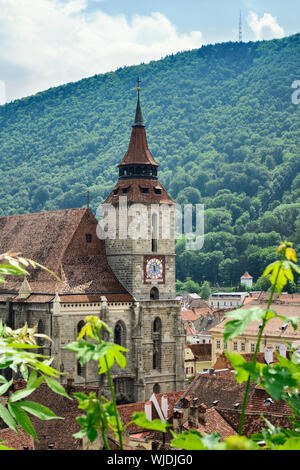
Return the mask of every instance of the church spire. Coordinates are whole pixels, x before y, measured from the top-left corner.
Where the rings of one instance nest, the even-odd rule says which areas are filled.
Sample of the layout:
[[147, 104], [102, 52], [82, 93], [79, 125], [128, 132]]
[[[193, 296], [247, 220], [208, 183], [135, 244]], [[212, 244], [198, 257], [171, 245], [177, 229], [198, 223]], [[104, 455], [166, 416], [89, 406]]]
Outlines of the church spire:
[[142, 114], [140, 102], [140, 78], [138, 78], [137, 81], [137, 85], [138, 97], [136, 111], [135, 116], [135, 120], [133, 126], [134, 127], [145, 127]]

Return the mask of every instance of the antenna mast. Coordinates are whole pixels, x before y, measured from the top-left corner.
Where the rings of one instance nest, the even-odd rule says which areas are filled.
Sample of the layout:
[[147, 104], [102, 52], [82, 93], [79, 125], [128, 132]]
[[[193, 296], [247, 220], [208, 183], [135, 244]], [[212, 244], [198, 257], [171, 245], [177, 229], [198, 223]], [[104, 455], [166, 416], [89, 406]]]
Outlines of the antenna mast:
[[242, 13], [240, 9], [239, 27], [239, 42], [242, 42]]

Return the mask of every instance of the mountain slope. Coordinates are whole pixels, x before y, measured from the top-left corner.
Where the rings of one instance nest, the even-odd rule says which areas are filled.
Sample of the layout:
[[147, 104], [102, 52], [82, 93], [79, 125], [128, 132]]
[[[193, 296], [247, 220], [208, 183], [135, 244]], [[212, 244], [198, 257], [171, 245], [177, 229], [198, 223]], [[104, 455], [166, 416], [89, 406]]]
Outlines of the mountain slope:
[[60, 208], [79, 207], [85, 204], [85, 194], [89, 187], [92, 209], [96, 209], [111, 189], [117, 178], [117, 166], [127, 149], [136, 102], [135, 82], [139, 74], [142, 80], [141, 100], [150, 149], [159, 165], [160, 180], [179, 203], [204, 203], [206, 208], [205, 231], [207, 235], [204, 248], [198, 253], [184, 253], [182, 244], [178, 246], [178, 278], [184, 280], [188, 275], [201, 283], [205, 278], [212, 282], [236, 283], [246, 269], [257, 278], [279, 239], [287, 237], [296, 243], [300, 244], [300, 180], [299, 176], [300, 106], [295, 106], [291, 100], [293, 81], [299, 79], [300, 34], [279, 40], [247, 43], [225, 43], [176, 54], [155, 62], [120, 69], [114, 72], [96, 76], [49, 90], [0, 107], [0, 156], [1, 160], [0, 215]]

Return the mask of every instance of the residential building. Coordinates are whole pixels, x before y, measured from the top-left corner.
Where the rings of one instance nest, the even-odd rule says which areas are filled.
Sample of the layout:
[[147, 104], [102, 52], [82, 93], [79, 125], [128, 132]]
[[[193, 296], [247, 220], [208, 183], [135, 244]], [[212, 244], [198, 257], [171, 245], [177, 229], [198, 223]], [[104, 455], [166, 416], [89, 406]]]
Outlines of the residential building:
[[221, 309], [228, 310], [239, 307], [239, 306], [243, 305], [245, 298], [249, 296], [249, 292], [219, 292], [211, 294], [209, 301], [209, 306], [217, 309]]
[[[258, 336], [260, 324], [259, 322], [250, 322], [245, 329], [243, 333], [234, 338], [229, 340], [227, 344], [224, 343], [223, 333], [225, 324], [230, 319], [226, 319], [209, 330], [212, 337], [212, 362], [214, 364], [222, 353], [226, 350], [230, 353], [237, 352], [241, 354], [254, 352]], [[290, 323], [284, 323], [280, 318], [275, 317], [268, 322], [264, 330], [260, 352], [262, 352], [266, 346], [271, 347], [279, 353], [281, 348], [285, 347], [286, 341], [297, 347], [299, 346], [300, 336], [299, 329], [295, 331]], [[286, 294], [274, 300], [271, 306], [272, 310], [285, 317], [299, 316], [300, 312], [300, 303], [298, 297], [291, 297]], [[263, 309], [267, 309], [267, 302], [264, 295], [255, 300], [253, 300], [241, 308], [246, 310], [255, 306]]]
[[251, 288], [253, 284], [253, 277], [246, 271], [240, 278], [240, 283], [241, 285], [245, 285], [246, 287]]

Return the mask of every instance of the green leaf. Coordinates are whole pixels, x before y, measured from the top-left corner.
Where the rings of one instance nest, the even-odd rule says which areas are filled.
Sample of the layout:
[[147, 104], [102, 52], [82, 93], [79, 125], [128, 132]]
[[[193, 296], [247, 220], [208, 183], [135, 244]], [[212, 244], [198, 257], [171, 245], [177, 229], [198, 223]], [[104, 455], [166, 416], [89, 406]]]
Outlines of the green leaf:
[[23, 429], [27, 434], [31, 435], [34, 439], [34, 440], [38, 442], [38, 439], [34, 428], [29, 418], [25, 412], [25, 411], [20, 408], [19, 404], [15, 403], [11, 403], [9, 404], [8, 405], [10, 410], [13, 414], [17, 422]]
[[9, 403], [17, 402], [18, 401], [26, 397], [32, 393], [35, 389], [35, 388], [30, 389], [26, 388], [25, 388], [14, 393], [9, 396]]
[[0, 418], [6, 423], [8, 427], [12, 429], [16, 432], [18, 433], [16, 423], [13, 417], [9, 412], [6, 407], [4, 407], [1, 403], [0, 406]]
[[158, 419], [152, 420], [154, 421], [149, 421], [146, 417], [145, 413], [143, 412], [134, 412], [132, 416], [132, 419], [134, 423], [142, 428], [159, 431], [164, 432], [166, 432], [168, 427], [170, 427], [170, 424], [163, 422]]
[[214, 432], [211, 434], [205, 434], [201, 439], [204, 445], [208, 450], [212, 450], [216, 448], [216, 446], [218, 446], [221, 436], [220, 435], [218, 432]]
[[297, 380], [293, 376], [291, 372], [288, 367], [283, 367], [279, 364], [274, 364], [274, 365], [263, 368], [262, 379], [262, 384], [266, 391], [277, 401], [281, 399], [283, 395], [285, 390], [289, 388], [296, 388], [298, 385]]
[[194, 430], [190, 430], [192, 431], [185, 431], [181, 434], [177, 435], [173, 433], [171, 433], [175, 436], [171, 442], [171, 446], [185, 450], [207, 450], [207, 448], [204, 444], [202, 440], [202, 437], [200, 433]]
[[45, 380], [50, 389], [56, 393], [65, 397], [71, 400], [73, 399], [67, 394], [67, 393], [65, 389], [58, 381], [51, 378], [45, 376]]
[[253, 307], [249, 309], [238, 309], [230, 312], [225, 315], [226, 318], [230, 318], [230, 320], [225, 323], [224, 330], [224, 341], [226, 342], [230, 339], [240, 335], [251, 321], [261, 321], [263, 317], [267, 312], [258, 307]]
[[249, 375], [252, 379], [257, 382], [261, 374], [263, 369], [266, 365], [255, 362], [256, 363], [251, 362], [247, 362], [242, 356], [236, 353], [230, 354], [226, 353], [226, 355], [229, 359], [232, 365], [235, 370], [235, 376], [238, 383], [241, 383], [248, 380]]
[[12, 385], [13, 381], [13, 379], [8, 382], [7, 382], [1, 386], [0, 387], [0, 396], [4, 395], [10, 387]]
[[277, 445], [275, 448], [275, 450], [300, 450], [300, 437], [290, 437], [292, 438], [288, 438], [285, 443], [281, 445]]
[[254, 442], [244, 436], [236, 435], [235, 436], [231, 436], [225, 440], [224, 444], [222, 446], [224, 450], [261, 450], [261, 448]]
[[18, 403], [20, 404], [19, 405], [23, 410], [28, 412], [42, 420], [60, 419], [64, 419], [63, 418], [56, 416], [51, 410], [44, 406], [35, 402], [31, 401], [22, 401]]

